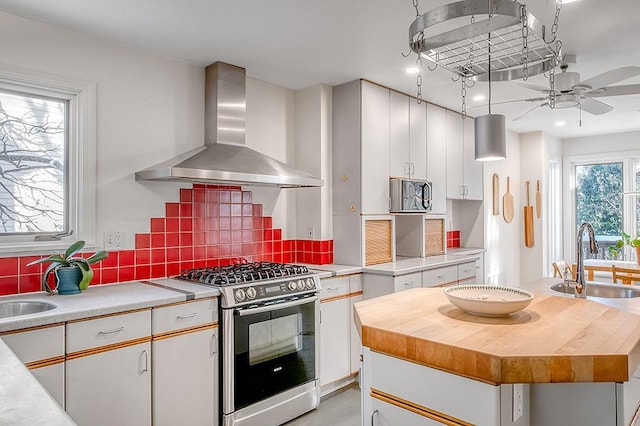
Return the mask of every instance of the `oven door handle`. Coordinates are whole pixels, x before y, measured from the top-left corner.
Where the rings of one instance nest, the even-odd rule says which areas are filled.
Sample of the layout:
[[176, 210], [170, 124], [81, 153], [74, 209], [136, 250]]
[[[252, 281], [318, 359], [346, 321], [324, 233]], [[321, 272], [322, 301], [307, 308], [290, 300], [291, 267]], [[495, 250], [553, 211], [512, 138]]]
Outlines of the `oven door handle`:
[[296, 306], [313, 302], [319, 299], [316, 295], [311, 297], [309, 297], [293, 301], [280, 303], [272, 304], [266, 306], [262, 306], [254, 308], [239, 309], [235, 311], [235, 314], [239, 316], [243, 316], [282, 309]]

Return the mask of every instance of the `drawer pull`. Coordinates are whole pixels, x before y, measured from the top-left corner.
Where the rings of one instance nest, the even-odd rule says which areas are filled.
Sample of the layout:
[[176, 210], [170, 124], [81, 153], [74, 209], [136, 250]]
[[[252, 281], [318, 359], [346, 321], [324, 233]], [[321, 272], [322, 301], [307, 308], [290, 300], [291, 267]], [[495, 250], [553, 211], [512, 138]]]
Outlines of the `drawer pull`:
[[193, 318], [197, 316], [197, 312], [195, 313], [194, 313], [183, 315], [179, 315], [178, 314], [177, 319], [186, 319]]
[[99, 331], [98, 334], [101, 335], [106, 335], [120, 332], [125, 330], [125, 326], [121, 326], [121, 327], [111, 330], [105, 331]]
[[327, 287], [327, 291], [329, 291], [334, 292], [339, 290], [339, 287], [337, 286], [335, 287]]
[[447, 275], [446, 274], [444, 275], [438, 275], [437, 278], [444, 279], [442, 278], [446, 278]]
[[414, 282], [407, 282], [403, 284], [408, 287], [410, 286], [413, 286], [414, 284]]
[[467, 268], [469, 269], [464, 269], [464, 272], [470, 272], [474, 269], [471, 268]]

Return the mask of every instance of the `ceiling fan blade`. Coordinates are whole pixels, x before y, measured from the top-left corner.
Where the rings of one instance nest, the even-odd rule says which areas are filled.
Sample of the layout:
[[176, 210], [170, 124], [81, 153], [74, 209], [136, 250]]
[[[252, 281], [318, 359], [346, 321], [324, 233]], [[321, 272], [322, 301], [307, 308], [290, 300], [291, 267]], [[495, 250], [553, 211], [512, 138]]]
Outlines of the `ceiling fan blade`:
[[[536, 102], [545, 100], [549, 99], [546, 97], [538, 97], [536, 98], [532, 98], [522, 99], [510, 100], [497, 102], [493, 102], [492, 101], [491, 106], [496, 106], [496, 105], [512, 103], [519, 102]], [[482, 107], [486, 107], [489, 105], [487, 104], [480, 104], [478, 105], [469, 105], [468, 104], [467, 109], [471, 108]]]
[[640, 75], [640, 67], [636, 66], [625, 66], [611, 70], [586, 80], [579, 83], [578, 86], [589, 86], [593, 90], [597, 89]]
[[603, 87], [599, 89], [585, 93], [582, 95], [592, 98], [597, 97], [616, 96], [629, 95], [640, 94], [640, 84], [633, 84], [631, 85], [627, 85], [611, 86]]
[[543, 93], [547, 92], [551, 93], [550, 87], [541, 86], [524, 82], [520, 81], [516, 81], [516, 83], [520, 86], [533, 90], [543, 92]]
[[599, 115], [604, 114], [612, 110], [614, 108], [607, 104], [602, 102], [595, 99], [588, 98], [584, 98], [580, 100], [580, 107], [582, 110], [595, 115]]
[[518, 116], [511, 121], [515, 121], [519, 120], [536, 109], [542, 107], [546, 106], [550, 103], [546, 102], [545, 103], [538, 105], [537, 105], [532, 108], [528, 110], [524, 113]]

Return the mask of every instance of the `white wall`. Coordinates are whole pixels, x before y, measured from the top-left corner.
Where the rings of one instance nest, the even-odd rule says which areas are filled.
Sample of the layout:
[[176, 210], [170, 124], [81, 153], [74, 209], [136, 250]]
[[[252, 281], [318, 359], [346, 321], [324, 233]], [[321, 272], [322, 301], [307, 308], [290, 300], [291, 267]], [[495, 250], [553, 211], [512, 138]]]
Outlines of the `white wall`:
[[[136, 232], [149, 232], [149, 217], [164, 217], [164, 202], [178, 200], [178, 188], [185, 185], [168, 183], [134, 182], [134, 172], [203, 144], [204, 138], [204, 72], [202, 68], [74, 32], [0, 12], [0, 63], [96, 82], [97, 92], [97, 243], [102, 246], [101, 237], [105, 231], [125, 231], [125, 247], [133, 247], [133, 237]], [[290, 164], [295, 157], [295, 93], [288, 89], [248, 78], [247, 85], [247, 125], [246, 144]], [[274, 226], [283, 228], [283, 238], [291, 234], [286, 226], [294, 221], [295, 202], [291, 193], [278, 197], [278, 190], [258, 190], [254, 192], [256, 201], [264, 203], [265, 215], [274, 214]], [[213, 62], [225, 58], [211, 58]]]
[[323, 179], [324, 185], [320, 188], [304, 188], [296, 190], [297, 209], [295, 238], [300, 239], [307, 239], [324, 240], [332, 238], [332, 199], [331, 195], [332, 181], [331, 155], [332, 115], [332, 86], [319, 84], [296, 92], [296, 167]]
[[[522, 155], [520, 145], [520, 137], [516, 132], [507, 131], [507, 158], [503, 160], [486, 162], [484, 166], [484, 246], [486, 250], [485, 255], [485, 273], [488, 284], [517, 285], [521, 282], [519, 248], [523, 241], [522, 237], [523, 229], [521, 201], [520, 180], [520, 167]], [[502, 200], [507, 188], [507, 177], [510, 177], [510, 192], [514, 198], [514, 218], [510, 223], [506, 223], [503, 218], [503, 205]], [[492, 191], [492, 180], [494, 172], [499, 175], [499, 185], [500, 215], [493, 215]]]
[[637, 151], [640, 147], [640, 132], [628, 132], [622, 133], [573, 138], [562, 139], [562, 156], [583, 155], [588, 154], [607, 153], [619, 151]]

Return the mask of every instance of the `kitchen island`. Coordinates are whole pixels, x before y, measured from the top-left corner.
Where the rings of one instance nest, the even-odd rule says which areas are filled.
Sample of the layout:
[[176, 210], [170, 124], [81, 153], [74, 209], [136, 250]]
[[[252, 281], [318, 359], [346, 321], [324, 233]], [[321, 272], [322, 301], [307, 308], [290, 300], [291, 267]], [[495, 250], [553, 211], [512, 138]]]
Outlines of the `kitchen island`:
[[[355, 304], [356, 320], [364, 348], [363, 381], [363, 425], [374, 419], [374, 424], [442, 424], [524, 425], [573, 424], [596, 425], [632, 425], [640, 399], [640, 382], [636, 370], [640, 361], [640, 316], [597, 302], [536, 292], [536, 297], [526, 309], [504, 318], [487, 318], [467, 314], [450, 303], [441, 289], [412, 289]], [[538, 283], [540, 291], [550, 282]]]

